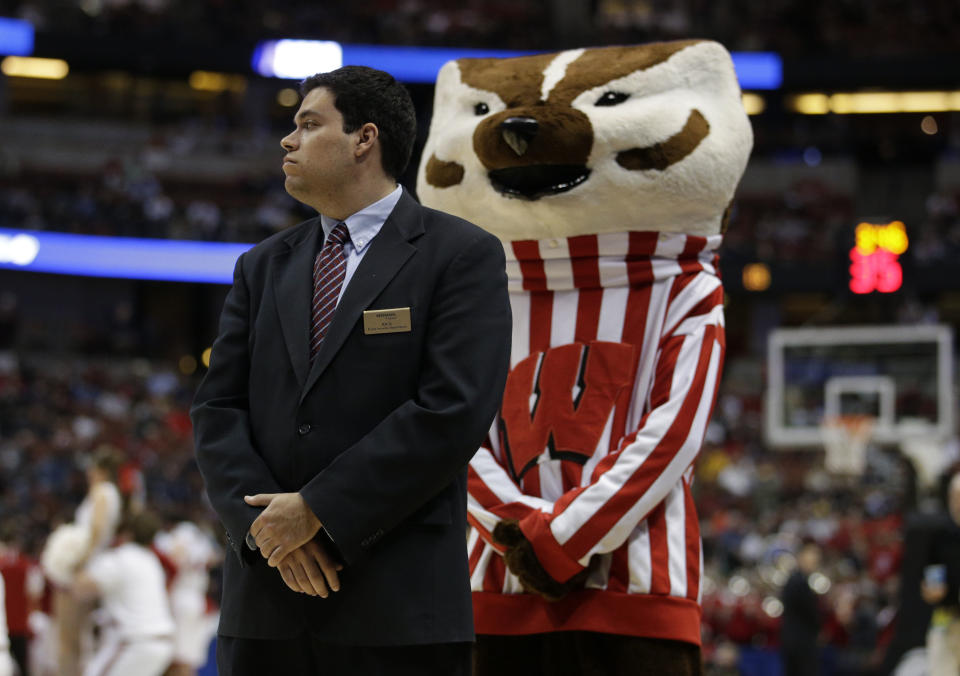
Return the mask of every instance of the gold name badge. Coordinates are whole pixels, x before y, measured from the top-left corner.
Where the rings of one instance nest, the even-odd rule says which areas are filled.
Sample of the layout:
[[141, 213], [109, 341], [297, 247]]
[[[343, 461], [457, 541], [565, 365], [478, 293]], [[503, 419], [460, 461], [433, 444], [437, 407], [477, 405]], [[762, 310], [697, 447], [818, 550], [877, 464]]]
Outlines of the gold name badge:
[[369, 310], [363, 312], [364, 333], [368, 335], [403, 332], [408, 332], [412, 331], [409, 307], [378, 310]]

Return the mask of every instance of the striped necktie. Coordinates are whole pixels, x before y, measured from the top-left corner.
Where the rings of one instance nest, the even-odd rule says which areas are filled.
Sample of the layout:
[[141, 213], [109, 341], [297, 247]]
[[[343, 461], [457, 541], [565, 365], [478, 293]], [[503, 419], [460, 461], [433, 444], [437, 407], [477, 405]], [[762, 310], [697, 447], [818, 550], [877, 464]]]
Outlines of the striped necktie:
[[316, 357], [334, 313], [346, 273], [346, 255], [344, 251], [344, 245], [351, 240], [345, 223], [341, 222], [336, 225], [329, 235], [321, 250], [316, 256], [313, 271], [313, 293], [310, 350], [310, 361]]

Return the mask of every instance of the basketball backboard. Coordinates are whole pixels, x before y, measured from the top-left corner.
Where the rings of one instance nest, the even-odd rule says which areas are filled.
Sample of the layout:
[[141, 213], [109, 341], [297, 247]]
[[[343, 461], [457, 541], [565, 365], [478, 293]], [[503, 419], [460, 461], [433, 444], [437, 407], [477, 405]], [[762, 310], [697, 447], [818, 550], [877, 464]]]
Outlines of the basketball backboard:
[[765, 407], [765, 431], [768, 444], [778, 447], [822, 446], [824, 421], [851, 416], [873, 417], [872, 440], [885, 443], [900, 443], [909, 439], [946, 439], [954, 433], [953, 379], [953, 337], [951, 328], [943, 325], [894, 325], [776, 329], [768, 337], [767, 384]]

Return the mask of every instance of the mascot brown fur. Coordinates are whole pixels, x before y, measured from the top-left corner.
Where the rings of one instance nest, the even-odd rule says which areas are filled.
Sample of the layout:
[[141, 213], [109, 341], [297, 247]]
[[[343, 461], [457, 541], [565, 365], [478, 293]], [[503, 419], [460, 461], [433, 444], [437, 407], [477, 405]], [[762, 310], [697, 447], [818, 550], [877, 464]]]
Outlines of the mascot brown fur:
[[417, 183], [422, 203], [465, 217], [500, 237], [506, 251], [514, 324], [511, 366], [500, 414], [469, 468], [469, 551], [478, 641], [475, 666], [478, 676], [629, 674], [699, 675], [701, 542], [691, 491], [693, 468], [714, 402], [724, 355], [723, 293], [715, 262], [730, 201], [746, 164], [753, 139], [729, 55], [717, 42], [687, 41], [583, 50], [508, 59], [464, 59], [446, 64], [438, 76], [434, 113]]

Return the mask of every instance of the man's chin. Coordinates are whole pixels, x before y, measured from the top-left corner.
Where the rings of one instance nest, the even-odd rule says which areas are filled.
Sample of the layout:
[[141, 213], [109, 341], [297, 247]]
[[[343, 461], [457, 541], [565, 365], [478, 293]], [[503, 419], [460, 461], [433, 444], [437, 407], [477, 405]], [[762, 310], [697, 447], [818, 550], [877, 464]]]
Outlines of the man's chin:
[[284, 183], [284, 187], [287, 193], [294, 199], [303, 204], [320, 211], [319, 207], [315, 204], [315, 200], [311, 200], [309, 191], [305, 190], [302, 182], [288, 176]]
[[287, 193], [296, 199], [300, 200], [302, 193], [302, 187], [296, 177], [285, 176], [284, 186]]

